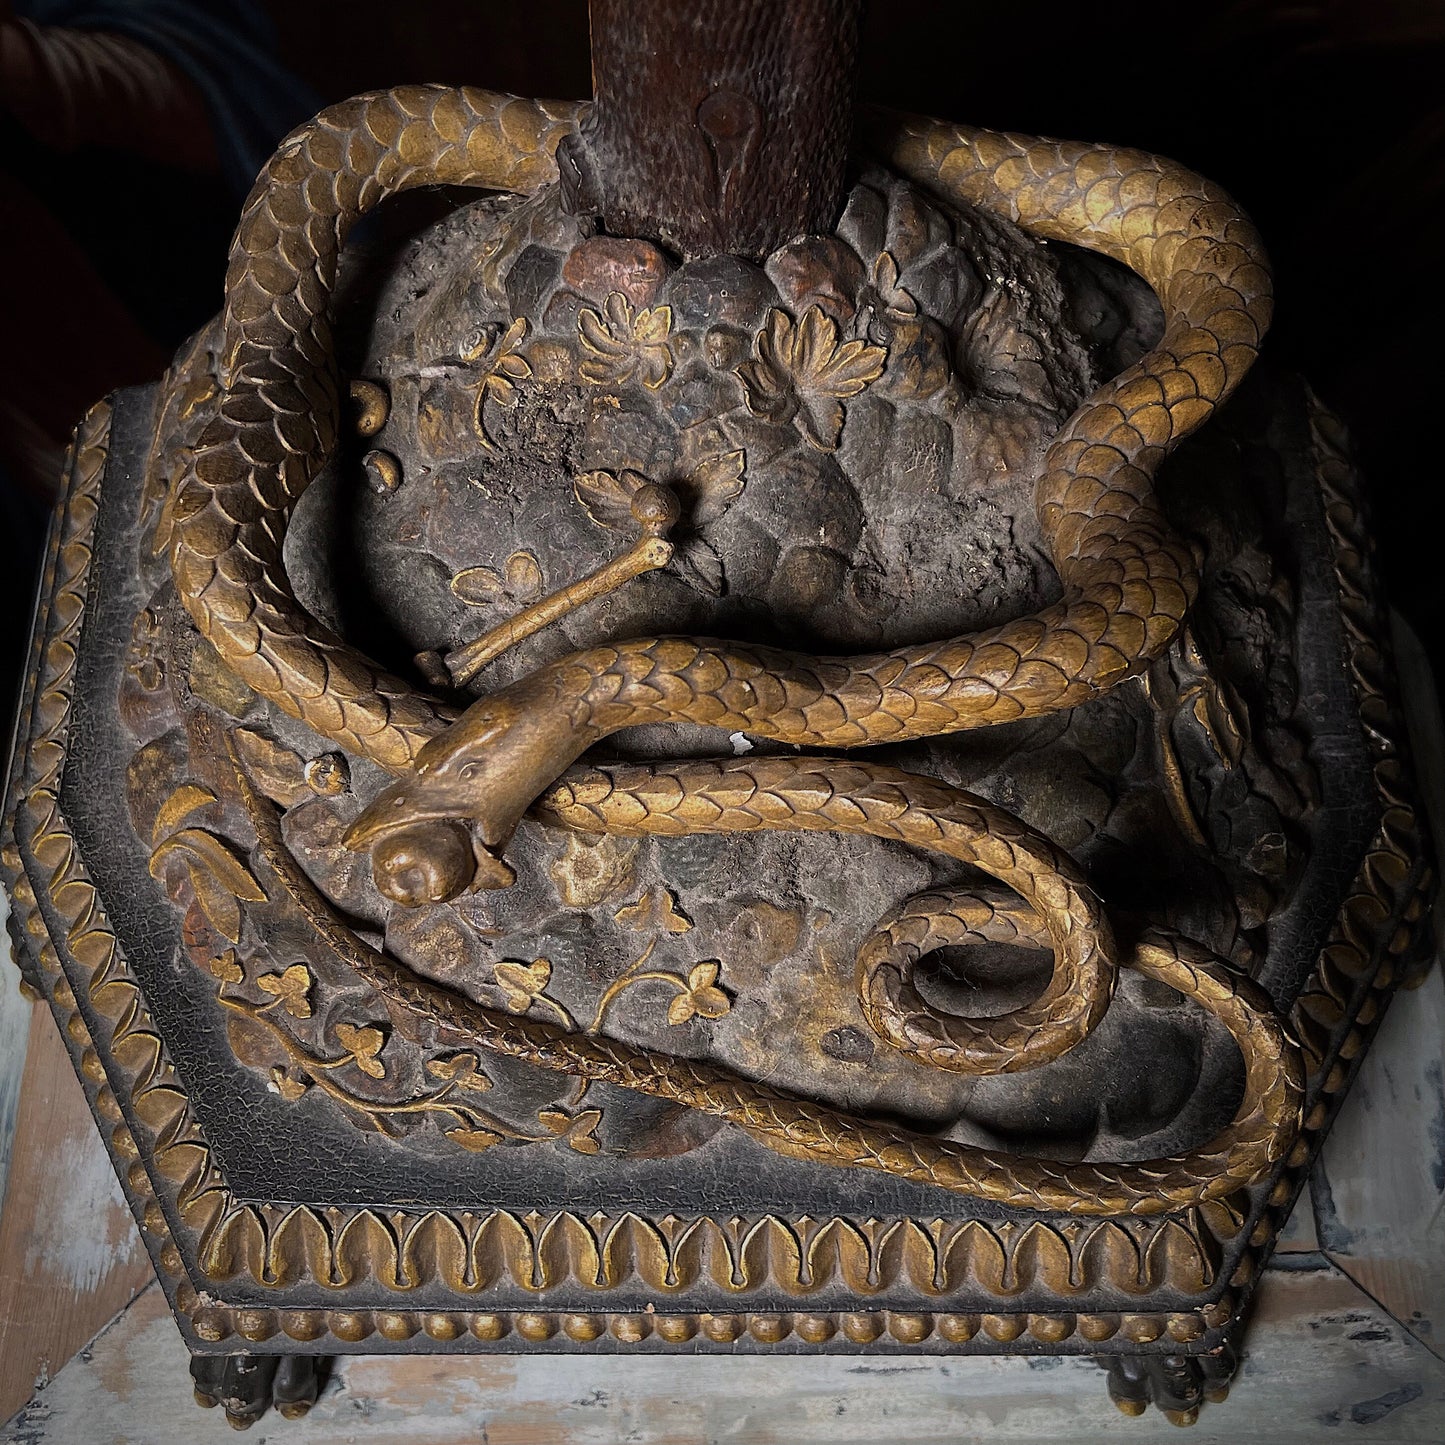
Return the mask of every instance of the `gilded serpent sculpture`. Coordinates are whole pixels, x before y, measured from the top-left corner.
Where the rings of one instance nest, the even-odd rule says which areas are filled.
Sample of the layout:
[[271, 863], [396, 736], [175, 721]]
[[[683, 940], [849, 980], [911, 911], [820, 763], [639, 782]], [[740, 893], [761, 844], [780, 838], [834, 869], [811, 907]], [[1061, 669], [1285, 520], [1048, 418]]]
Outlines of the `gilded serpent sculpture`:
[[[1158, 292], [1167, 320], [1162, 340], [1135, 366], [1097, 388], [1048, 447], [1036, 486], [1036, 513], [1064, 595], [1041, 611], [961, 637], [841, 659], [722, 641], [653, 636], [574, 653], [478, 701], [462, 714], [380, 667], [314, 620], [293, 598], [281, 554], [291, 511], [336, 446], [341, 404], [327, 309], [347, 228], [382, 198], [417, 185], [454, 184], [528, 193], [556, 179], [554, 152], [578, 110], [467, 89], [409, 87], [358, 98], [324, 112], [282, 144], [249, 197], [231, 250], [215, 394], [207, 397], [197, 347], [177, 364], [170, 388], [198, 387], [199, 436], [163, 438], [154, 462], [170, 485], [161, 532], [179, 595], [200, 631], [243, 683], [328, 739], [396, 774], [348, 831], [349, 846], [370, 849], [378, 887], [402, 905], [512, 882], [500, 852], [527, 809], [565, 828], [635, 834], [790, 828], [869, 832], [972, 862], [1012, 888], [1024, 902], [997, 905], [978, 892], [911, 900], [860, 953], [860, 1002], [878, 1034], [926, 1064], [976, 1073], [1036, 1067], [1079, 1043], [1104, 1014], [1119, 954], [1100, 906], [1070, 860], [1021, 824], [969, 795], [894, 770], [814, 757], [651, 765], [567, 773], [586, 748], [619, 729], [659, 721], [712, 725], [789, 745], [846, 748], [926, 737], [1074, 708], [1138, 673], [1173, 640], [1198, 589], [1193, 556], [1162, 515], [1152, 484], [1162, 460], [1233, 391], [1254, 359], [1271, 310], [1270, 278], [1255, 230], [1220, 189], [1168, 161], [1137, 151], [1033, 139], [924, 121], [893, 122], [884, 150], [902, 174], [955, 200], [1001, 213], [1037, 236], [1089, 246], [1132, 267]], [[875, 1168], [1022, 1207], [1151, 1213], [1222, 1195], [1260, 1176], [1287, 1147], [1299, 1120], [1299, 1054], [1261, 992], [1188, 940], [1146, 929], [1129, 952], [1130, 965], [1188, 995], [1225, 1022], [1245, 1057], [1246, 1094], [1229, 1129], [1194, 1154], [1145, 1163], [1069, 1165], [1024, 1160], [853, 1118], [706, 1066], [498, 1013], [418, 978], [351, 935], [288, 858], [242, 770], [241, 784], [271, 865], [338, 954], [395, 1001], [502, 1052], [587, 1078], [609, 1080], [723, 1115], [781, 1151]], [[996, 937], [998, 928], [1055, 952], [1055, 977], [1039, 1000], [999, 1020], [948, 1020], [926, 1006], [911, 981], [916, 958], [944, 942]]]

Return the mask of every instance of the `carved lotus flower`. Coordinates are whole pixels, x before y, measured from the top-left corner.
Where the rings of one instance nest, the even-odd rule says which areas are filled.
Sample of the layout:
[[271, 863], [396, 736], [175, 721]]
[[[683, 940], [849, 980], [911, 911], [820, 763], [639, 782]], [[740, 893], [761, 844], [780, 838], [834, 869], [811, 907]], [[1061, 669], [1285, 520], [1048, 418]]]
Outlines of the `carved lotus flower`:
[[837, 323], [815, 304], [795, 323], [787, 313], [775, 308], [754, 341], [754, 357], [737, 369], [751, 413], [780, 425], [792, 418], [812, 445], [827, 451], [838, 447], [844, 422], [843, 401], [856, 397], [881, 374], [887, 350], [860, 340], [841, 341]]
[[672, 370], [673, 358], [669, 340], [673, 313], [668, 305], [637, 311], [620, 291], [610, 293], [602, 312], [586, 307], [579, 312], [579, 330], [582, 347], [590, 356], [580, 367], [581, 375], [593, 384], [619, 386], [635, 378], [654, 391], [666, 381]]

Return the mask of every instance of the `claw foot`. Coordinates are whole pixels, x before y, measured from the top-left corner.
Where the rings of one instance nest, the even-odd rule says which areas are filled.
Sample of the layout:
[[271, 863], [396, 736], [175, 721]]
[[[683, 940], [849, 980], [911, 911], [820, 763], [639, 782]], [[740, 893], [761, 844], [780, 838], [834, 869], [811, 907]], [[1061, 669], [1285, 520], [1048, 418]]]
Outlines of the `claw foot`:
[[1230, 1383], [1239, 1365], [1234, 1349], [1228, 1344], [1211, 1354], [1192, 1356], [1177, 1355], [1153, 1356], [1122, 1355], [1099, 1357], [1097, 1363], [1108, 1373], [1107, 1388], [1111, 1400], [1121, 1412], [1132, 1417], [1142, 1416], [1153, 1403], [1171, 1424], [1181, 1426], [1194, 1425], [1203, 1402], [1222, 1403], [1228, 1396]]
[[308, 1355], [192, 1355], [190, 1366], [196, 1403], [204, 1408], [223, 1407], [229, 1424], [237, 1430], [249, 1429], [271, 1406], [285, 1419], [296, 1419], [306, 1414], [316, 1400], [329, 1363], [327, 1357]]

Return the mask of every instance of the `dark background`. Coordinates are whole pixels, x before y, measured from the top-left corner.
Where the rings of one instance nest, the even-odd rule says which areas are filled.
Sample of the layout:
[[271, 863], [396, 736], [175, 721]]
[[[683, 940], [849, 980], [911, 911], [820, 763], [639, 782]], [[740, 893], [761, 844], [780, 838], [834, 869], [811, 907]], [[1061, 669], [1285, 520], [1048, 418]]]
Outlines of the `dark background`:
[[[1445, 0], [1339, 0], [1312, 5], [1267, 0], [1144, 6], [1107, 0], [1067, 5], [870, 0], [864, 10], [860, 98], [1000, 128], [1120, 142], [1170, 154], [1227, 186], [1253, 215], [1274, 253], [1280, 303], [1267, 354], [1302, 371], [1350, 426], [1370, 482], [1390, 594], [1445, 675], [1445, 603], [1435, 505], [1444, 427], [1436, 353], [1445, 331], [1437, 257], [1445, 192]], [[11, 113], [0, 77], [0, 463], [5, 503], [0, 605], [6, 611], [0, 664], [6, 684], [18, 668], [32, 582], [28, 571], [63, 434], [87, 403], [109, 388], [154, 377], [179, 342], [219, 307], [226, 245], [241, 200], [206, 132], [206, 106], [180, 75], [164, 106], [151, 88], [148, 130], [138, 142], [120, 112], [137, 97], [116, 94], [116, 124], [56, 142]], [[465, 82], [527, 94], [582, 96], [590, 91], [585, 0], [356, 0], [331, 4], [268, 2], [277, 62], [327, 103], [364, 89], [412, 81]]]

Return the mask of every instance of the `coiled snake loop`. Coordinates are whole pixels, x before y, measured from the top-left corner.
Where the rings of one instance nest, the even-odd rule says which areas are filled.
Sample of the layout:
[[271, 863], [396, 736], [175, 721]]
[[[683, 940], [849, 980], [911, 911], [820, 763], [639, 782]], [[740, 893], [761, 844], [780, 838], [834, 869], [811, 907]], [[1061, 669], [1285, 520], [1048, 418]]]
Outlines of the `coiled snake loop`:
[[[291, 512], [336, 445], [339, 400], [327, 309], [347, 228], [383, 197], [416, 185], [451, 184], [530, 192], [556, 179], [553, 152], [577, 110], [467, 89], [407, 86], [331, 107], [283, 143], [248, 199], [230, 255], [216, 395], [196, 428], [158, 453], [172, 483], [161, 530], [179, 594], [196, 625], [241, 681], [325, 737], [397, 774], [347, 835], [381, 861], [401, 838], [413, 863], [465, 823], [484, 872], [529, 806], [597, 739], [637, 723], [691, 721], [810, 747], [850, 748], [990, 725], [1082, 705], [1142, 669], [1175, 635], [1198, 587], [1191, 553], [1166, 524], [1152, 485], [1162, 459], [1233, 391], [1254, 359], [1271, 310], [1270, 279], [1256, 232], [1222, 191], [1173, 163], [1141, 152], [1042, 140], [914, 120], [885, 125], [883, 150], [902, 173], [956, 200], [1003, 213], [1031, 233], [1100, 250], [1137, 270], [1158, 292], [1167, 321], [1160, 344], [1086, 400], [1050, 445], [1035, 489], [1038, 518], [1064, 593], [1055, 605], [966, 636], [850, 658], [825, 658], [721, 641], [659, 637], [622, 642], [570, 656], [474, 704], [460, 719], [418, 687], [388, 674], [304, 612], [289, 586], [281, 553]], [[1107, 1007], [1116, 960], [1108, 925], [1070, 862], [1023, 826], [965, 794], [890, 770], [810, 758], [732, 764], [668, 763], [572, 775], [540, 804], [541, 815], [569, 827], [620, 832], [733, 831], [772, 827], [862, 830], [969, 859], [1012, 885], [1025, 901], [1009, 915], [1022, 937], [1054, 948], [1056, 977], [1038, 1002], [999, 1021], [939, 1021], [908, 980], [912, 959], [955, 926], [967, 933], [980, 901], [911, 905], [865, 947], [861, 970], [865, 1014], [885, 1038], [932, 1065], [989, 1071], [1033, 1066], [1078, 1043]], [[1246, 1095], [1234, 1124], [1199, 1152], [1142, 1165], [1066, 1165], [1014, 1159], [808, 1104], [718, 1070], [492, 1012], [417, 978], [348, 934], [277, 845], [267, 856], [337, 952], [392, 998], [516, 1057], [676, 1099], [733, 1120], [778, 1149], [872, 1167], [1023, 1207], [1149, 1213], [1220, 1195], [1258, 1176], [1285, 1148], [1299, 1110], [1298, 1057], [1263, 996], [1207, 954], [1174, 935], [1147, 933], [1133, 946], [1131, 965], [1187, 994], [1225, 1022], [1246, 1056]], [[265, 803], [248, 793], [265, 847]], [[434, 897], [460, 886], [440, 869]], [[181, 364], [170, 385], [198, 383]]]

